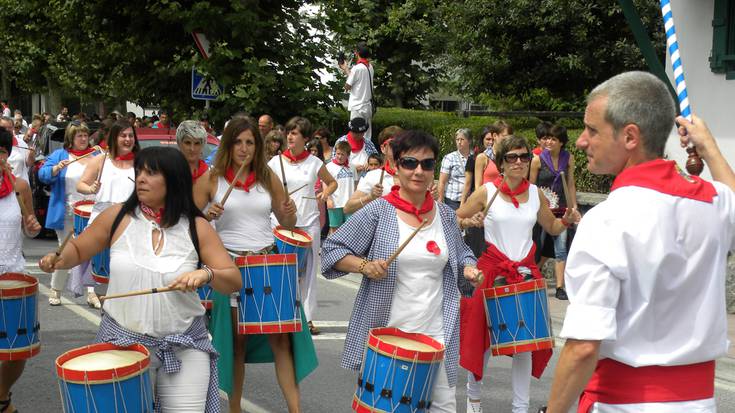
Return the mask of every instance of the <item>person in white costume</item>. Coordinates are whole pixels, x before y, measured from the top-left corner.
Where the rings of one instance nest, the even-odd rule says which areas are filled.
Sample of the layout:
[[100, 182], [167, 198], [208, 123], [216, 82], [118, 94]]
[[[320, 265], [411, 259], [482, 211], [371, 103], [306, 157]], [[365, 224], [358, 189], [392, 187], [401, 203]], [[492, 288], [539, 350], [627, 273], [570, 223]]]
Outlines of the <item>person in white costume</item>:
[[714, 360], [726, 354], [728, 346], [724, 288], [727, 254], [735, 245], [735, 175], [721, 153], [703, 121], [694, 116], [694, 124], [678, 117], [682, 145], [692, 143], [709, 168], [714, 182], [687, 175], [672, 162], [663, 159], [664, 146], [675, 120], [674, 102], [665, 84], [653, 75], [642, 72], [629, 72], [615, 76], [595, 88], [588, 97], [584, 120], [585, 128], [576, 145], [587, 154], [591, 173], [616, 175], [609, 198], [589, 211], [581, 223], [571, 249], [565, 275], [570, 303], [560, 336], [567, 339], [558, 362], [547, 408], [540, 409], [549, 413], [566, 413], [579, 396], [579, 412], [715, 412], [714, 387]]

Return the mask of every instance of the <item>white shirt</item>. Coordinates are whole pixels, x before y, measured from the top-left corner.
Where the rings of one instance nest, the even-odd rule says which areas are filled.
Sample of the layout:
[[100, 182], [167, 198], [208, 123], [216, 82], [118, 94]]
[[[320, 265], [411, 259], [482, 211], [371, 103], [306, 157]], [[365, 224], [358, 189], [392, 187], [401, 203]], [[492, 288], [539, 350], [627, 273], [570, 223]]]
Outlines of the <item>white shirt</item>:
[[[383, 169], [375, 169], [367, 172], [363, 178], [362, 177], [358, 183], [357, 190], [366, 194], [371, 193], [374, 186], [380, 182], [380, 177]], [[382, 187], [383, 185], [383, 196], [388, 194], [394, 184], [394, 177], [386, 172], [383, 175]]]
[[22, 254], [23, 244], [21, 224], [22, 220], [20, 207], [16, 197], [12, 192], [0, 199], [0, 273], [11, 272], [24, 273], [25, 260]]
[[[136, 208], [136, 217], [132, 219], [122, 234], [110, 248], [110, 277], [107, 294], [113, 294], [157, 287], [167, 286], [183, 273], [195, 270], [197, 265], [197, 256], [189, 232], [189, 222], [183, 218], [173, 227], [164, 229], [164, 239], [160, 256], [153, 253], [152, 232], [155, 224], [145, 218]], [[184, 332], [191, 324], [195, 318], [204, 314], [204, 309], [196, 292], [183, 292], [178, 291], [156, 294], [150, 294], [105, 301], [103, 308], [119, 325], [136, 332], [158, 337]]]
[[350, 166], [346, 167], [338, 165], [333, 162], [326, 163], [327, 170], [336, 181], [338, 186], [336, 191], [331, 196], [335, 208], [342, 208], [347, 202], [354, 192], [355, 185], [354, 180], [355, 174], [354, 167]]
[[[265, 188], [256, 183], [251, 187], [249, 192], [234, 187], [226, 203], [224, 213], [216, 220], [212, 221], [226, 249], [237, 251], [255, 251], [260, 250], [274, 243], [274, 237], [271, 229], [270, 216], [272, 209], [271, 197]], [[214, 198], [217, 202], [221, 201], [229, 186], [225, 178], [219, 176], [217, 193]]]
[[[421, 230], [407, 245], [397, 259], [396, 281], [390, 313], [387, 326], [399, 328], [404, 331], [426, 334], [444, 344], [444, 332], [442, 311], [443, 293], [443, 270], [448, 260], [448, 249], [437, 207], [435, 207], [436, 214], [431, 224]], [[399, 246], [414, 232], [415, 228], [397, 218], [399, 231]], [[426, 248], [429, 241], [435, 241], [440, 250], [440, 255], [435, 255]]]
[[350, 111], [361, 108], [370, 104], [371, 94], [371, 90], [370, 85], [374, 75], [372, 65], [370, 65], [370, 70], [364, 64], [360, 63], [353, 66], [345, 83], [351, 86], [348, 104], [348, 110]]
[[93, 196], [90, 196], [79, 193], [76, 189], [77, 184], [80, 180], [86, 166], [79, 161], [70, 164], [66, 167], [65, 178], [65, 195], [67, 212], [72, 211], [74, 203], [86, 199], [93, 199]]
[[21, 178], [27, 181], [29, 180], [29, 167], [26, 163], [29, 153], [28, 144], [21, 138], [16, 139], [18, 147], [13, 147], [11, 153], [8, 158], [7, 161], [13, 169], [13, 175], [17, 178]]
[[567, 262], [565, 278], [570, 301], [561, 335], [567, 338], [587, 340], [601, 340], [600, 358], [610, 358], [634, 367], [653, 365], [684, 365], [712, 360], [725, 355], [728, 347], [724, 286], [727, 254], [735, 245], [735, 194], [723, 184], [713, 182], [718, 193], [712, 204], [668, 195], [649, 189], [637, 187], [623, 187], [612, 192], [608, 199], [588, 212], [579, 226]]
[[116, 167], [110, 159], [105, 159], [105, 163], [100, 180], [100, 188], [95, 198], [95, 203], [92, 210], [89, 223], [93, 222], [97, 215], [113, 204], [124, 202], [132, 193], [135, 189], [135, 171], [133, 167], [123, 169]]
[[[518, 209], [509, 201], [504, 200], [500, 195], [497, 196], [484, 220], [484, 228], [485, 240], [493, 245], [511, 260], [517, 262], [523, 260], [529, 253], [533, 244], [532, 235], [532, 229], [537, 220], [537, 216], [540, 205], [538, 190], [535, 184], [530, 184], [528, 191], [528, 201], [519, 204]], [[486, 206], [496, 191], [496, 186], [491, 182], [484, 184], [487, 193]]]
[[[318, 173], [320, 169], [324, 164], [321, 160], [316, 157], [309, 155], [305, 160], [292, 164], [284, 155], [283, 160], [285, 175], [289, 191], [299, 190], [290, 195], [291, 199], [295, 202], [297, 210], [297, 221], [296, 226], [301, 227], [307, 227], [316, 222], [319, 218], [319, 213], [318, 204], [315, 199], [315, 185], [318, 179]], [[279, 159], [279, 156], [274, 156], [267, 164], [281, 181], [282, 179]]]

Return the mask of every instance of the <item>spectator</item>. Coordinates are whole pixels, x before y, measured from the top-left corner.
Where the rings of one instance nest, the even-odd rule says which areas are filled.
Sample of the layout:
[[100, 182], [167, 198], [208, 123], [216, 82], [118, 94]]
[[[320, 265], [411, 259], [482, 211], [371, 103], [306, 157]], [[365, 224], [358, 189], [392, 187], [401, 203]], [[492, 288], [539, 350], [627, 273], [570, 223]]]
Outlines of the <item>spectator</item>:
[[371, 120], [373, 115], [373, 111], [371, 102], [373, 98], [373, 86], [374, 70], [369, 61], [371, 54], [365, 42], [359, 42], [356, 47], [354, 53], [357, 60], [355, 65], [350, 68], [347, 66], [347, 62], [340, 63], [340, 68], [347, 77], [344, 89], [350, 93], [348, 104], [348, 109], [350, 112], [350, 119], [358, 118], [363, 118], [367, 124], [367, 129], [365, 132], [366, 139], [371, 140], [372, 133], [371, 126]]
[[136, 123], [137, 119], [137, 117], [135, 113], [133, 112], [127, 112], [126, 117], [127, 121], [132, 125], [133, 125]]
[[312, 136], [312, 139], [317, 141], [321, 143], [322, 148], [322, 152], [324, 155], [324, 159], [327, 160], [332, 159], [333, 155], [332, 152], [333, 148], [330, 144], [331, 134], [328, 129], [322, 127], [316, 130]]
[[163, 110], [159, 112], [159, 120], [153, 124], [152, 128], [161, 128], [159, 129], [173, 128], [175, 127], [173, 123], [170, 118], [170, 114], [168, 110]]
[[533, 154], [537, 156], [540, 155], [543, 149], [542, 145], [542, 141], [549, 135], [549, 131], [553, 126], [549, 121], [545, 121], [538, 124], [535, 129], [535, 133], [537, 141], [537, 146], [532, 150]]
[[209, 116], [207, 113], [203, 113], [200, 117], [199, 120], [201, 125], [209, 135], [215, 135], [215, 132], [210, 123]]
[[68, 107], [62, 107], [62, 108], [56, 119], [58, 122], [62, 122], [70, 120], [69, 119], [69, 114]]
[[382, 158], [380, 154], [371, 154], [368, 158], [368, 171], [369, 171], [380, 169], [381, 165], [382, 167], [383, 162]]
[[10, 154], [7, 159], [8, 164], [13, 168], [13, 175], [17, 178], [21, 178], [27, 181], [29, 180], [29, 170], [34, 161], [34, 153], [29, 148], [26, 142], [21, 138], [17, 138], [14, 133], [14, 120], [8, 117], [2, 117], [0, 120], [0, 127], [5, 129], [12, 135], [13, 139], [12, 145], [15, 149]]
[[273, 157], [277, 155], [282, 148], [284, 143], [284, 138], [283, 134], [279, 131], [274, 129], [266, 136], [266, 156], [268, 161]]
[[367, 138], [365, 134], [369, 127], [366, 120], [360, 117], [357, 117], [350, 120], [348, 124], [349, 131], [346, 135], [339, 138], [336, 142], [345, 141], [351, 145], [351, 152], [349, 156], [349, 162], [353, 167], [356, 172], [355, 180], [356, 182], [363, 176], [367, 170], [367, 162], [369, 154], [378, 153], [373, 143]]
[[0, 107], [2, 110], [2, 116], [6, 117], [10, 117], [11, 115], [11, 111], [8, 105], [6, 100], [0, 100]]
[[470, 151], [471, 141], [471, 133], [469, 129], [458, 129], [455, 135], [455, 142], [457, 150], [445, 156], [442, 160], [439, 179], [439, 201], [444, 203], [451, 207], [455, 211], [459, 208], [464, 185], [465, 168]]
[[52, 114], [48, 112], [44, 112], [42, 115], [43, 119], [43, 123], [46, 124], [50, 123], [53, 119], [53, 118]]
[[269, 132], [273, 129], [274, 123], [273, 118], [267, 114], [262, 114], [258, 120], [258, 126], [261, 136], [267, 136]]
[[499, 176], [499, 172], [494, 161], [495, 159], [495, 152], [504, 138], [513, 134], [513, 128], [504, 121], [500, 120], [487, 127], [483, 140], [488, 138], [492, 141], [491, 146], [486, 149], [484, 153], [478, 154], [475, 161], [475, 171], [474, 175], [475, 183], [475, 188], [478, 188], [484, 184], [493, 181]]

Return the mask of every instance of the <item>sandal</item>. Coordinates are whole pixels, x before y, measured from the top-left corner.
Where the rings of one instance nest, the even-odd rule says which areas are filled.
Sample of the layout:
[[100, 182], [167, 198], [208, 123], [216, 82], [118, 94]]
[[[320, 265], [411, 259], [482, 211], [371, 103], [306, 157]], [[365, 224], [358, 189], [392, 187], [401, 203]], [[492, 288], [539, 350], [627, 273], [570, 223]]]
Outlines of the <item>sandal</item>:
[[[61, 305], [61, 292], [57, 290], [53, 289], [52, 288], [48, 301], [49, 301], [49, 305], [53, 306], [57, 306]], [[0, 402], [1, 405], [3, 403], [1, 402]], [[2, 411], [1, 409], [0, 412]]]
[[88, 292], [87, 295], [87, 303], [89, 307], [97, 309], [100, 309], [102, 305], [98, 297], [95, 292]]
[[7, 410], [7, 413], [16, 413], [20, 412], [18, 410], [14, 408], [13, 412], [8, 411], [9, 407], [10, 409], [12, 392], [8, 394], [8, 399], [3, 401], [0, 401], [0, 412], [5, 413]]
[[314, 325], [312, 321], [308, 321], [308, 325], [311, 335], [316, 335], [320, 334], [320, 330], [315, 326]]

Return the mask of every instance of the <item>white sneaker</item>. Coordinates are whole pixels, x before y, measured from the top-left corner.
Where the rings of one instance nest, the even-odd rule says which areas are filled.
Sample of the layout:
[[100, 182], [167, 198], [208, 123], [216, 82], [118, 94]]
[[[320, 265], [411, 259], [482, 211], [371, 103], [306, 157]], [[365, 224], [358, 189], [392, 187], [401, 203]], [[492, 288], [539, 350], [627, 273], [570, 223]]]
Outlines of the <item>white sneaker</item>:
[[57, 306], [61, 305], [61, 301], [60, 296], [61, 298], [61, 292], [57, 290], [53, 289], [51, 289], [51, 293], [48, 300], [49, 301], [49, 305], [53, 306]]
[[466, 412], [469, 413], [483, 413], [481, 401], [471, 401], [468, 397], [467, 399], [467, 405]]

